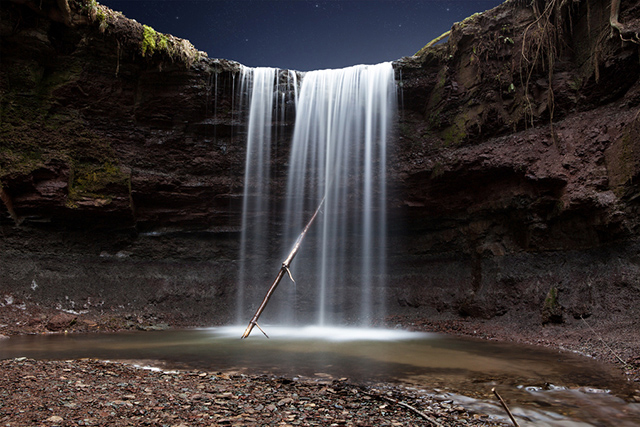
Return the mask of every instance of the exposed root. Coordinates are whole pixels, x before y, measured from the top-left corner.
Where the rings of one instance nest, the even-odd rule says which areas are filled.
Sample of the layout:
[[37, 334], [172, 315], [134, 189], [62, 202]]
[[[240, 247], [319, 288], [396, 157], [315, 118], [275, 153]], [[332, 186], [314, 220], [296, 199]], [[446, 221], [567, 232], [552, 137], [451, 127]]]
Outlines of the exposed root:
[[[524, 31], [520, 61], [520, 73], [521, 83], [525, 91], [524, 96], [526, 104], [525, 115], [525, 123], [529, 122], [533, 128], [535, 115], [529, 89], [532, 76], [535, 70], [541, 68], [548, 72], [548, 82], [547, 107], [549, 111], [551, 125], [553, 121], [554, 101], [552, 83], [555, 60], [558, 55], [557, 47], [561, 37], [562, 25], [561, 10], [567, 5], [567, 0], [551, 0], [546, 3], [544, 10], [540, 13], [537, 1], [533, 1], [535, 19]], [[555, 143], [556, 142], [555, 133], [552, 126], [551, 132]]]
[[619, 19], [620, 6], [621, 0], [611, 0], [610, 25], [613, 29], [617, 30], [622, 41], [626, 42], [630, 42], [640, 44], [640, 34], [633, 29], [629, 28], [620, 22]]
[[426, 50], [449, 36], [451, 34], [451, 30], [450, 30], [446, 32], [437, 37], [428, 43], [413, 56], [418, 56], [422, 55], [425, 51]]

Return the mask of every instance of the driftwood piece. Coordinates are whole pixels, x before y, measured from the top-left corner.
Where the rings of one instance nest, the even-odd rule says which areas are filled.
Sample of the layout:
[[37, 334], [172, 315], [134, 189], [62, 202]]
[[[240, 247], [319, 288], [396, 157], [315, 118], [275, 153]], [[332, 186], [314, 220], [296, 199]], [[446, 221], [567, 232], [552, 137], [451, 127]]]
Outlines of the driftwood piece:
[[439, 427], [443, 427], [443, 425], [433, 418], [424, 412], [408, 404], [393, 398], [386, 396], [382, 395], [378, 395], [378, 397], [388, 402], [398, 405], [407, 409], [413, 412], [426, 420], [434, 426]]
[[299, 236], [293, 248], [283, 263], [274, 281], [263, 299], [261, 304], [252, 318], [240, 339], [246, 339], [251, 333], [254, 327], [257, 326], [268, 339], [269, 337], [265, 332], [257, 323], [259, 318], [284, 275], [288, 274], [291, 280], [295, 283], [289, 269], [289, 266], [299, 250], [303, 239], [320, 211], [327, 196], [325, 195], [318, 206], [315, 212]]

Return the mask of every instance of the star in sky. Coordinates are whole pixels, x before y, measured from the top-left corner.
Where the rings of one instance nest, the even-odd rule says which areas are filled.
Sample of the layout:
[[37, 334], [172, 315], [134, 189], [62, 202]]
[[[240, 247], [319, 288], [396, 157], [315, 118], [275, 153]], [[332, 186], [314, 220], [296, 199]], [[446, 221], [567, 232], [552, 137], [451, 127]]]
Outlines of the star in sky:
[[159, 31], [190, 40], [197, 49], [207, 52], [210, 57], [235, 60], [247, 66], [269, 66], [303, 71], [327, 68], [340, 68], [361, 63], [380, 63], [412, 55], [433, 39], [449, 29], [453, 24], [475, 13], [490, 9], [500, 4], [501, 0], [277, 0], [100, 0], [101, 3]]

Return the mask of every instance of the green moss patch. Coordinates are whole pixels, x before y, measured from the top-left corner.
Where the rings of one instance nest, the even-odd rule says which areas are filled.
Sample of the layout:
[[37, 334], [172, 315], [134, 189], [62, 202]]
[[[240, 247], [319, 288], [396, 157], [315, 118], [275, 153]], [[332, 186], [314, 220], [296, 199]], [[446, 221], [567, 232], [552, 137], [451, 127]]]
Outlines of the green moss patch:
[[155, 30], [151, 27], [147, 25], [143, 25], [143, 38], [141, 46], [141, 53], [143, 57], [148, 56], [152, 56], [156, 49], [156, 38], [157, 34]]
[[0, 113], [2, 117], [0, 124], [0, 138], [3, 142], [0, 148], [0, 180], [7, 181], [11, 176], [28, 174], [53, 160], [57, 160], [69, 164], [118, 164], [115, 154], [108, 141], [98, 135], [90, 129], [76, 112], [56, 110], [47, 111], [49, 103], [35, 100], [21, 101], [8, 95], [0, 106]]
[[541, 314], [543, 324], [554, 323], [563, 323], [563, 318], [562, 307], [559, 302], [559, 291], [557, 287], [551, 287], [546, 295]]
[[106, 162], [101, 164], [85, 163], [79, 163], [74, 165], [70, 179], [69, 192], [67, 203], [67, 207], [76, 208], [79, 201], [89, 199], [99, 200], [103, 206], [110, 203], [115, 195], [128, 194], [130, 190], [130, 175], [124, 172], [116, 165], [110, 162]]

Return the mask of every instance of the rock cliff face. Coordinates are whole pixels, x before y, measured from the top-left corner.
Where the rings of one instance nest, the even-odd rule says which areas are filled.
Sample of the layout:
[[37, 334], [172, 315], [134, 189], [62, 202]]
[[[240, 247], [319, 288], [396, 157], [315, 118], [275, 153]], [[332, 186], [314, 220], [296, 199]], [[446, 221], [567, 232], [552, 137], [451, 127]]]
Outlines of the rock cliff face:
[[[638, 201], [636, 146], [640, 140], [638, 44], [623, 41], [609, 26], [609, 2], [538, 2], [532, 7], [523, 7], [521, 2], [508, 2], [493, 10], [453, 26], [448, 43], [422, 52], [420, 56], [400, 61], [405, 106], [400, 119], [396, 171], [401, 190], [395, 204], [407, 220], [401, 223], [408, 232], [399, 244], [406, 248], [391, 265], [396, 266], [401, 287], [399, 301], [409, 306], [484, 318], [522, 316], [536, 322], [569, 322], [592, 315], [637, 316], [638, 276]], [[640, 12], [637, 2], [623, 2], [623, 20], [635, 23]]]
[[[535, 325], [547, 322], [573, 323], [582, 316], [632, 323], [639, 319], [640, 263], [638, 176], [640, 169], [640, 62], [638, 44], [623, 41], [609, 25], [609, 1], [533, 2], [510, 1], [497, 8], [454, 25], [448, 41], [396, 62], [400, 109], [389, 173], [391, 179], [388, 300], [389, 313], [420, 316], [495, 318]], [[246, 106], [238, 102], [242, 65], [208, 58], [185, 41], [157, 33], [89, 1], [67, 1], [3, 1], [0, 11], [2, 116], [0, 154], [1, 293], [5, 310], [19, 306], [63, 309], [117, 316], [131, 313], [183, 324], [211, 324], [232, 321], [242, 200]], [[273, 142], [278, 154], [272, 169], [275, 189], [282, 187], [293, 113], [289, 110]], [[623, 2], [619, 20], [632, 28], [640, 18], [640, 2]]]

